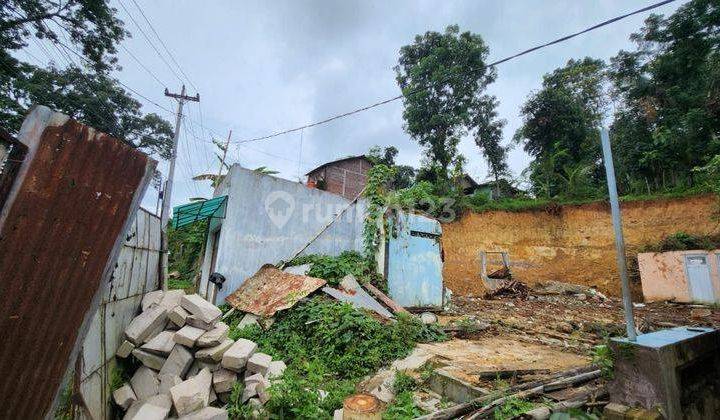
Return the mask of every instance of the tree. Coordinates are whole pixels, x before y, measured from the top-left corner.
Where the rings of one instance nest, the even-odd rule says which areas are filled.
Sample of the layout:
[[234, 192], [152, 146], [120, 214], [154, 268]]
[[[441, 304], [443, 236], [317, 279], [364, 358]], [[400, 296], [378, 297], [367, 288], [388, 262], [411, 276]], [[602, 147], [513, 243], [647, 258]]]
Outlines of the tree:
[[371, 147], [366, 156], [374, 165], [383, 164], [387, 166], [393, 170], [393, 174], [390, 187], [395, 190], [397, 190], [410, 187], [413, 183], [416, 173], [415, 169], [411, 166], [405, 165], [395, 165], [395, 159], [398, 153], [398, 149], [393, 146], [386, 147], [384, 150], [378, 146]]
[[149, 153], [154, 153], [168, 159], [171, 153], [173, 132], [172, 127], [168, 122], [154, 113], [142, 115], [140, 103], [134, 99], [112, 78], [103, 73], [88, 74], [76, 67], [43, 69], [24, 63], [19, 66], [16, 77], [1, 79], [0, 84], [1, 95], [4, 99], [0, 102], [0, 117], [2, 125], [16, 132], [29, 108], [35, 104], [43, 104], [97, 129], [122, 140]]
[[[172, 146], [172, 127], [166, 120], [155, 114], [142, 114], [140, 103], [129, 95], [110, 74], [110, 70], [117, 69], [116, 47], [128, 34], [107, 1], [97, 0], [69, 0], [65, 1], [35, 0], [11, 0], [0, 3], [0, 77], [0, 126], [13, 133], [17, 133], [24, 117], [33, 105], [42, 104], [64, 113], [84, 123], [125, 141], [135, 147], [168, 159]], [[82, 64], [60, 68], [53, 66], [42, 68], [20, 61], [12, 53], [25, 47], [32, 37], [54, 43], [60, 52], [71, 60], [80, 59]], [[79, 57], [72, 56], [75, 49], [80, 49]]]
[[[570, 60], [565, 66], [545, 75], [541, 89], [530, 96], [521, 109], [523, 124], [514, 135], [515, 141], [522, 144], [524, 149], [533, 159], [528, 169], [533, 192], [549, 198], [559, 196], [565, 191], [563, 179], [578, 166], [590, 166], [589, 173], [600, 174], [600, 150], [598, 129], [607, 106], [607, 96], [605, 92], [605, 64], [600, 60], [586, 58], [582, 60]], [[581, 178], [597, 185], [598, 180], [596, 176]], [[592, 188], [583, 188], [585, 192]], [[584, 169], [583, 174], [589, 171]]]
[[614, 146], [622, 155], [618, 163], [618, 172], [625, 175], [618, 179], [625, 190], [652, 189], [657, 190], [694, 184], [694, 167], [706, 165], [712, 157], [720, 152], [720, 91], [718, 82], [720, 78], [720, 4], [712, 0], [693, 0], [681, 6], [671, 16], [651, 15], [640, 31], [630, 36], [637, 46], [636, 51], [621, 51], [611, 59], [610, 75], [613, 82], [614, 93], [619, 105], [612, 128]]
[[480, 35], [460, 31], [457, 25], [447, 27], [444, 33], [430, 31], [415, 37], [414, 43], [401, 47], [398, 64], [395, 68], [397, 82], [404, 95], [404, 109], [405, 131], [426, 150], [427, 156], [422, 175], [440, 182], [448, 182], [450, 167], [460, 163], [457, 146], [462, 136], [474, 129], [472, 113], [475, 108], [486, 106], [491, 97], [482, 94], [489, 84], [495, 80], [496, 72], [484, 65], [489, 51]]
[[500, 197], [500, 180], [510, 175], [507, 159], [508, 148], [502, 145], [503, 128], [506, 122], [498, 119], [497, 109], [497, 101], [493, 98], [489, 98], [482, 102], [476, 111], [474, 124], [477, 128], [475, 136], [475, 142], [481, 150], [489, 167], [490, 175], [495, 182], [495, 192], [496, 196]]
[[7, 57], [9, 51], [18, 50], [27, 46], [27, 41], [31, 36], [57, 43], [63, 40], [80, 48], [83, 54], [92, 64], [95, 71], [106, 71], [116, 64], [116, 45], [128, 35], [119, 19], [115, 15], [116, 10], [109, 6], [109, 2], [101, 0], [68, 0], [64, 1], [40, 0], [5, 0], [0, 6], [0, 49]]

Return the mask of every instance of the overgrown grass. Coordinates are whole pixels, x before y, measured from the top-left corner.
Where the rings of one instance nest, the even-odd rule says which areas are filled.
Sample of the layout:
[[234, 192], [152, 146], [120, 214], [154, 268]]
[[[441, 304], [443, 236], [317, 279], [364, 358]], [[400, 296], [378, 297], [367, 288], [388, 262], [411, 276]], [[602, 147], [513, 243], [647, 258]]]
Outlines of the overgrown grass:
[[[334, 410], [341, 408], [343, 399], [352, 394], [359, 379], [396, 359], [406, 356], [418, 341], [429, 335], [427, 327], [414, 317], [398, 315], [398, 321], [390, 324], [384, 324], [347, 304], [328, 299], [322, 296], [317, 296], [277, 315], [276, 321], [268, 331], [262, 331], [257, 325], [237, 330], [238, 317], [229, 321], [231, 327], [230, 338], [247, 338], [257, 342], [260, 350], [286, 362], [288, 366], [282, 380], [271, 388], [271, 399], [265, 407], [276, 418], [331, 418]], [[240, 412], [239, 406], [232, 409]]]
[[693, 250], [711, 250], [720, 248], [720, 235], [695, 235], [680, 231], [670, 235], [666, 236], [659, 242], [655, 244], [649, 244], [643, 247], [641, 252], [663, 252], [670, 251]]
[[181, 279], [169, 279], [168, 282], [168, 289], [172, 290], [175, 289], [181, 289], [185, 290], [188, 289], [192, 289], [194, 286], [192, 280], [179, 278]]

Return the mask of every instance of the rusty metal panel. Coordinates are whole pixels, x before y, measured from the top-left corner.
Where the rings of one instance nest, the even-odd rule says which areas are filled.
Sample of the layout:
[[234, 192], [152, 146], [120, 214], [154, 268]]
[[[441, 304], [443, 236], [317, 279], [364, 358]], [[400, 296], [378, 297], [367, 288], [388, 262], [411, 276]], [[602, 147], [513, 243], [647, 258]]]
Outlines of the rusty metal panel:
[[43, 107], [36, 107], [25, 120], [19, 138], [29, 149], [0, 216], [0, 328], [4, 336], [0, 344], [0, 418], [34, 419], [47, 415], [57, 397], [59, 388], [70, 361], [76, 359], [82, 339], [99, 304], [103, 289], [109, 280], [125, 233], [155, 166], [155, 162], [142, 153], [122, 142]]
[[227, 297], [226, 301], [237, 310], [267, 317], [274, 315], [277, 311], [292, 307], [300, 300], [324, 285], [326, 281], [322, 279], [284, 272], [269, 264], [262, 267], [256, 274], [249, 278], [234, 292]]

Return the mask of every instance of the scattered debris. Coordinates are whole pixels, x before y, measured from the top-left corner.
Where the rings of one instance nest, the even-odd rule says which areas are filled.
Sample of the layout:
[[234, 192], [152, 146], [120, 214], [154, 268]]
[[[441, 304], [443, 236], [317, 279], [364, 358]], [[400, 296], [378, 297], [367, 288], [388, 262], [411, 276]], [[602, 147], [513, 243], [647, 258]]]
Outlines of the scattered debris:
[[420, 314], [420, 320], [426, 325], [434, 324], [438, 322], [438, 317], [434, 314], [430, 312], [424, 312]]
[[246, 280], [239, 288], [225, 299], [234, 309], [264, 317], [271, 317], [278, 311], [292, 307], [300, 300], [326, 284], [325, 280], [307, 276], [288, 273], [278, 269], [274, 265], [266, 264], [254, 275]]
[[389, 319], [393, 317], [392, 313], [372, 298], [368, 293], [364, 291], [353, 275], [346, 275], [340, 283], [340, 289], [336, 289], [328, 286], [323, 287], [322, 291], [338, 300], [350, 303], [356, 308], [367, 309], [376, 313], [384, 318]]
[[495, 289], [488, 292], [485, 296], [486, 299], [493, 299], [502, 296], [517, 297], [515, 298], [526, 299], [530, 290], [527, 285], [520, 281], [511, 279], [504, 279], [502, 280], [498, 280]]
[[368, 292], [369, 292], [392, 311], [396, 314], [401, 313], [409, 313], [405, 308], [398, 304], [369, 282], [363, 285]]

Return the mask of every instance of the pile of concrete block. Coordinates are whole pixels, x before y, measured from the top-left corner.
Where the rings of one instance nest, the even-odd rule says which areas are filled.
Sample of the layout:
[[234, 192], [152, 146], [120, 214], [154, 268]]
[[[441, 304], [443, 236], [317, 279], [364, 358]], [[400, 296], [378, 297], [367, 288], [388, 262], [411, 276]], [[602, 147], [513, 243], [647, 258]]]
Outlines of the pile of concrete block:
[[242, 375], [244, 383], [242, 402], [255, 405], [260, 409], [269, 399], [268, 389], [272, 382], [279, 379], [285, 369], [285, 362], [273, 361], [271, 356], [257, 351], [257, 345], [250, 340], [240, 339], [236, 341], [228, 338], [229, 326], [220, 320], [222, 314], [220, 310], [197, 294], [187, 295], [181, 290], [149, 292], [142, 300], [142, 311], [125, 329], [125, 339], [117, 350], [116, 356], [122, 358], [135, 357], [142, 365], [133, 375], [130, 381], [113, 392], [113, 399], [118, 406], [126, 411], [124, 419], [163, 419], [173, 415], [183, 419], [227, 419], [227, 411], [222, 406], [228, 402], [231, 392]]

